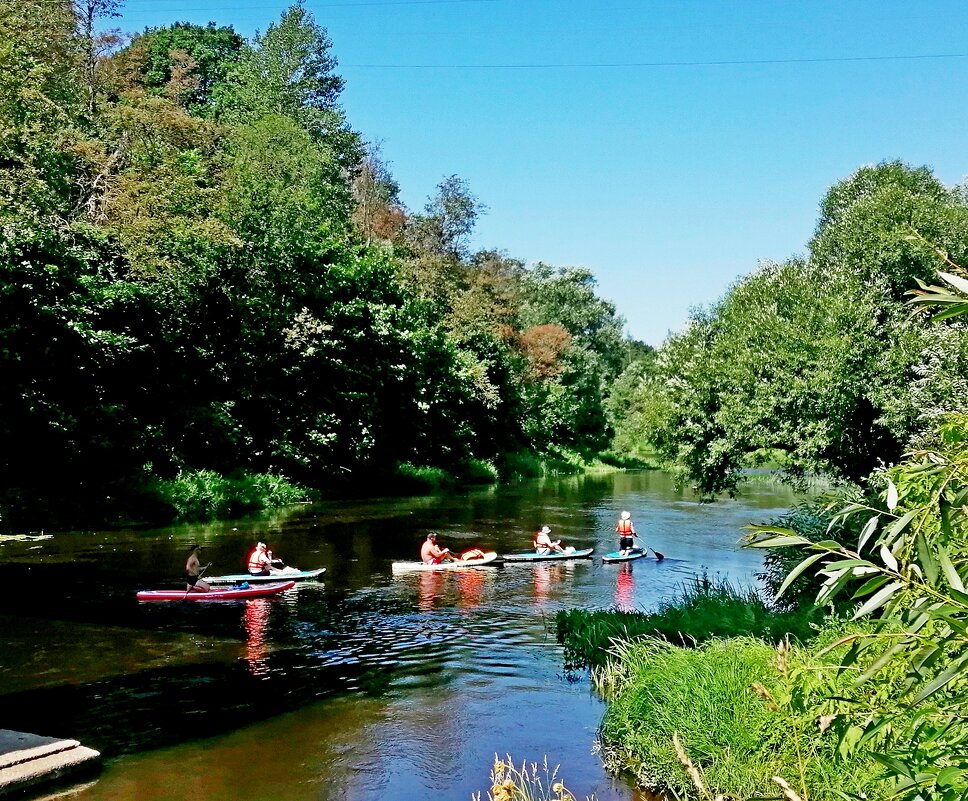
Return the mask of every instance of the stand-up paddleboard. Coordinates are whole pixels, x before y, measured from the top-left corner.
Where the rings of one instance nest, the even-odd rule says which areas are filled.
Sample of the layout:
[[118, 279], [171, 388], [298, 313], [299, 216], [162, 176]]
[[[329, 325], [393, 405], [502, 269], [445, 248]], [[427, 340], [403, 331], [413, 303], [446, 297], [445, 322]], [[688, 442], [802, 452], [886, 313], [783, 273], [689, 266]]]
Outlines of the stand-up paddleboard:
[[548, 553], [526, 552], [506, 554], [501, 557], [507, 562], [531, 562], [564, 560], [590, 558], [595, 548], [588, 548], [586, 549], [567, 551], [565, 553], [553, 552]]
[[602, 557], [603, 563], [620, 562], [632, 561], [646, 556], [648, 552], [644, 549], [631, 549], [628, 553], [623, 555], [622, 551], [608, 553]]
[[449, 561], [433, 564], [426, 564], [422, 562], [392, 562], [392, 569], [393, 573], [404, 572], [429, 571], [449, 570], [484, 566], [493, 563], [498, 557], [497, 552], [486, 552], [482, 558], [474, 559]]
[[286, 570], [282, 572], [265, 576], [255, 576], [247, 574], [239, 574], [216, 576], [211, 577], [203, 576], [204, 580], [210, 584], [218, 585], [225, 584], [237, 584], [245, 582], [252, 584], [261, 584], [285, 581], [299, 581], [317, 578], [325, 572], [326, 567], [313, 570]]
[[285, 581], [271, 584], [263, 584], [246, 588], [237, 586], [215, 588], [207, 591], [165, 590], [153, 590], [139, 591], [136, 598], [140, 601], [179, 601], [206, 602], [232, 600], [238, 600], [272, 595], [283, 591], [295, 586], [295, 581]]

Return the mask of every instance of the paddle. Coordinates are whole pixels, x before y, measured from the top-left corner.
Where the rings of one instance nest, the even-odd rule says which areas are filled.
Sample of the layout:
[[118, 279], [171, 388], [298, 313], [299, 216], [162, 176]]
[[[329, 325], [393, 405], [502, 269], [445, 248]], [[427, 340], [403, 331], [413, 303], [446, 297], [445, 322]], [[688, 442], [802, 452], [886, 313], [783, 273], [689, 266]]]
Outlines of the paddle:
[[665, 557], [665, 555], [646, 545], [646, 550], [651, 550], [655, 556], [657, 562], [661, 562]]

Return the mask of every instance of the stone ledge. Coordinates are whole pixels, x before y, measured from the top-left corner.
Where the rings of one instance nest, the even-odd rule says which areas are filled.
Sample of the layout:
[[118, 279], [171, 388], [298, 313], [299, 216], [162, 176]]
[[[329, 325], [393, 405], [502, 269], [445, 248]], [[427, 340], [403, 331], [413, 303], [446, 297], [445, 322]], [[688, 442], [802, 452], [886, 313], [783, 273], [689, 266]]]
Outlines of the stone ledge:
[[81, 745], [75, 740], [63, 740], [7, 730], [0, 730], [0, 796], [61, 779], [71, 774], [95, 767], [101, 758], [99, 752]]

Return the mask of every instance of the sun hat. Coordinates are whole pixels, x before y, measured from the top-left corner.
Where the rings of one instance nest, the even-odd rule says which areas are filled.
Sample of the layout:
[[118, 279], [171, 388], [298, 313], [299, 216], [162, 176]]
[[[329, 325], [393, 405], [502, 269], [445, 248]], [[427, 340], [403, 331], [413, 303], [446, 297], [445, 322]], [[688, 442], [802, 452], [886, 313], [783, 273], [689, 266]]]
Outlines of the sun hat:
[[543, 526], [541, 530], [541, 533], [546, 534], [550, 534], [552, 529], [548, 526]]
[[626, 520], [630, 519], [631, 515], [628, 511], [623, 511], [621, 514], [621, 518], [625, 520]]
[[432, 538], [436, 538], [438, 536], [438, 532], [432, 531], [428, 533], [427, 537], [428, 539]]
[[259, 540], [256, 547], [259, 549], [266, 549], [267, 547], [265, 543], [260, 541]]

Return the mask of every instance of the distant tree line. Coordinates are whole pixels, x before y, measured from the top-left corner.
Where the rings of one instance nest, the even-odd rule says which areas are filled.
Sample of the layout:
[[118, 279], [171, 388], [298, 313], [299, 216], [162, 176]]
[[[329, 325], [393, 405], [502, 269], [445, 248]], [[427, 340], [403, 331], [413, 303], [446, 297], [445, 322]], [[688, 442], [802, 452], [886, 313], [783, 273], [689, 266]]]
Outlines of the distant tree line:
[[[423, 211], [407, 210], [381, 153], [352, 128], [338, 102], [343, 85], [327, 34], [299, 4], [249, 42], [229, 28], [178, 23], [127, 37], [105, 28], [117, 11], [112, 0], [8, 0], [0, 15], [0, 526], [72, 524], [90, 520], [152, 518], [174, 515], [172, 482], [183, 481], [181, 492], [223, 492], [205, 477], [238, 478], [253, 494], [266, 485], [313, 489], [433, 467], [459, 477], [512, 475], [526, 462], [546, 456], [580, 462], [609, 446], [614, 428], [608, 401], [621, 370], [651, 349], [628, 341], [614, 306], [595, 295], [596, 279], [584, 268], [528, 267], [501, 251], [471, 251], [471, 236], [483, 206], [460, 177], [445, 177]], [[272, 499], [253, 497], [231, 508], [248, 508]]]

